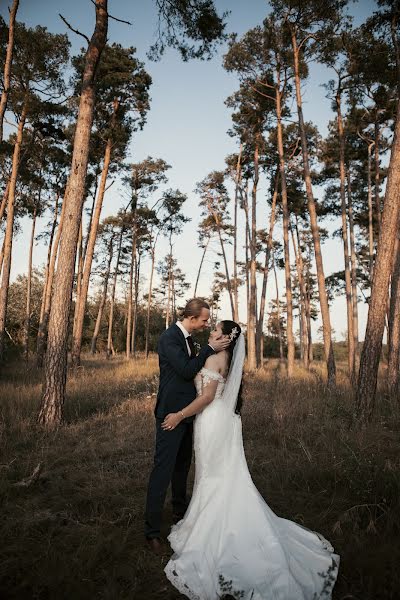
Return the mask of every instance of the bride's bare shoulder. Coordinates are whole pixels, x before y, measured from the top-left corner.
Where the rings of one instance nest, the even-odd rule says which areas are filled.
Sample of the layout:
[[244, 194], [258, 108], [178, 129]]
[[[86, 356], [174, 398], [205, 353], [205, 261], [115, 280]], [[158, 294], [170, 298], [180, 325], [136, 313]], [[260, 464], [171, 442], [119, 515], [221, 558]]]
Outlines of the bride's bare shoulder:
[[208, 357], [205, 363], [205, 368], [215, 371], [222, 375], [225, 373], [226, 369], [227, 360], [225, 356], [225, 352], [222, 352], [215, 354]]

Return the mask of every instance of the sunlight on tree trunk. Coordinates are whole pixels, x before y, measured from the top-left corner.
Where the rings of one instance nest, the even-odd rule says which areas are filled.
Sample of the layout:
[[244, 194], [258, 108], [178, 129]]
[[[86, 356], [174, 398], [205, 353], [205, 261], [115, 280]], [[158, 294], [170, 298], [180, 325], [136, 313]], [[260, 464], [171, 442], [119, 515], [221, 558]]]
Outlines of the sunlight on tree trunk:
[[82, 214], [89, 149], [89, 144], [92, 125], [95, 94], [94, 84], [97, 68], [102, 51], [106, 43], [108, 23], [107, 0], [96, 0], [96, 26], [86, 53], [79, 109], [76, 125], [71, 168], [65, 199], [67, 217], [63, 226], [63, 234], [60, 243], [59, 256], [49, 323], [42, 401], [38, 419], [38, 423], [51, 427], [61, 424], [65, 396], [67, 357], [68, 327], [77, 243]]

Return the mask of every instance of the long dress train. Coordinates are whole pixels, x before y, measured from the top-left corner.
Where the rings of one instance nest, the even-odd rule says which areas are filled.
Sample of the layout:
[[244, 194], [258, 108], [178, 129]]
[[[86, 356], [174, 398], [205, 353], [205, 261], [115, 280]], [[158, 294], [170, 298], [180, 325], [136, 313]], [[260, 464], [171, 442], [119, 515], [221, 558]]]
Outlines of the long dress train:
[[244, 453], [241, 418], [232, 411], [227, 412], [223, 401], [224, 377], [204, 367], [195, 379], [198, 392], [213, 378], [219, 381], [214, 401], [196, 417], [194, 426], [195, 480], [191, 502], [183, 519], [173, 526], [168, 538], [174, 553], [165, 569], [166, 576], [178, 590], [192, 600], [216, 600], [227, 594], [242, 600], [330, 600], [338, 572], [339, 558], [329, 542], [320, 534], [275, 514], [260, 495], [251, 478]]

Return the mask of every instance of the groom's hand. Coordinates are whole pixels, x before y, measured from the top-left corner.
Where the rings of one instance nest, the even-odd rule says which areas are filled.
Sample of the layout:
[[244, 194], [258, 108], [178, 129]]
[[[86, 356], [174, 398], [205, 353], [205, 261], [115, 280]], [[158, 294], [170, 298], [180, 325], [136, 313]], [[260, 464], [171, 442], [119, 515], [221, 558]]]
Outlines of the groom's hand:
[[230, 344], [231, 341], [228, 335], [222, 335], [216, 331], [212, 331], [209, 337], [208, 344], [214, 349], [216, 353], [226, 349]]

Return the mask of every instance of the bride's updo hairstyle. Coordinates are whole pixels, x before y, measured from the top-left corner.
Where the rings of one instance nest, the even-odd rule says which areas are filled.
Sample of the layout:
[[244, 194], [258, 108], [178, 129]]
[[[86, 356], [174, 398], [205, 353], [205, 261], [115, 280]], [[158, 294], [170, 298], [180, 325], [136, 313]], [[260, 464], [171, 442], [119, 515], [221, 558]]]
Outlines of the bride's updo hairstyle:
[[[226, 349], [229, 355], [228, 362], [228, 368], [229, 370], [232, 361], [233, 353], [236, 344], [239, 337], [241, 333], [241, 329], [239, 325], [235, 322], [230, 320], [224, 320], [220, 322], [223, 335], [229, 335], [231, 339], [230, 345]], [[238, 395], [238, 397], [235, 409], [235, 413], [239, 415], [243, 404], [242, 393], [242, 387], [243, 383], [241, 383]]]

